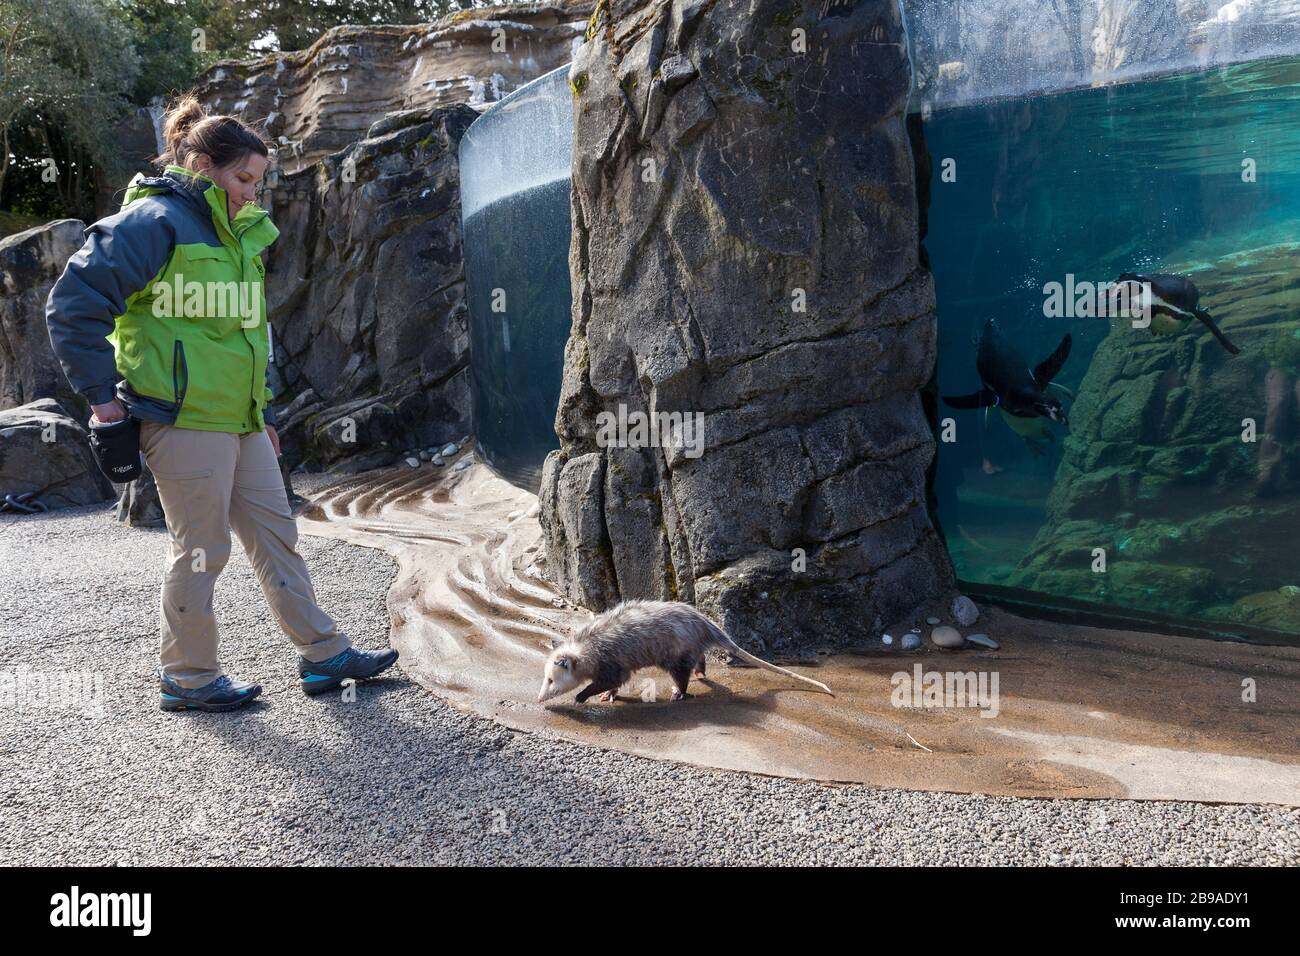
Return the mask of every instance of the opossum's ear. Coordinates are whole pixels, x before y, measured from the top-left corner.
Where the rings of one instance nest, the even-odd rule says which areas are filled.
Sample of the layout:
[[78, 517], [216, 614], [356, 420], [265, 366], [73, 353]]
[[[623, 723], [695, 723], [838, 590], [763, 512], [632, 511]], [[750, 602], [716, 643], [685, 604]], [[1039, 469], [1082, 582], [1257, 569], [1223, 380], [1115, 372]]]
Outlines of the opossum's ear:
[[547, 645], [550, 650], [554, 650], [560, 646], [564, 641], [560, 638], [551, 638], [547, 643]]

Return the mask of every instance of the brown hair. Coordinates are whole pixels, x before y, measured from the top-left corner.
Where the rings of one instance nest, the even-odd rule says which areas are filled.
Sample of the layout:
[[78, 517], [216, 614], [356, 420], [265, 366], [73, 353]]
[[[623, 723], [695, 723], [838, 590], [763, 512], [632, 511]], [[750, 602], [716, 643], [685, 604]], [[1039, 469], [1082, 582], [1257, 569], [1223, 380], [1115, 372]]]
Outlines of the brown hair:
[[174, 164], [193, 170], [192, 161], [200, 155], [207, 156], [214, 167], [221, 167], [241, 159], [250, 151], [265, 156], [269, 155], [268, 147], [257, 131], [236, 117], [227, 115], [209, 115], [194, 94], [185, 94], [173, 101], [166, 113], [163, 122], [163, 134], [166, 150], [157, 158], [160, 164]]

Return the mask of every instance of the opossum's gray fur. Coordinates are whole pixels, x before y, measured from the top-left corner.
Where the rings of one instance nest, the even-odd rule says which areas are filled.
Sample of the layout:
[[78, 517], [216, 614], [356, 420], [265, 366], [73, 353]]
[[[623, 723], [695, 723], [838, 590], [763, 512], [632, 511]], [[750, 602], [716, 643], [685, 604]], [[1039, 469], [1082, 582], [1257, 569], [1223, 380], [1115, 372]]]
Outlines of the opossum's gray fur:
[[676, 685], [675, 699], [684, 696], [692, 674], [703, 676], [705, 654], [712, 648], [721, 648], [754, 665], [780, 673], [834, 696], [826, 685], [759, 659], [739, 647], [724, 631], [693, 606], [682, 602], [629, 600], [587, 622], [575, 636], [551, 651], [539, 701], [570, 691], [586, 680], [591, 682], [576, 698], [581, 703], [594, 694], [615, 692], [637, 670], [653, 666], [668, 671]]

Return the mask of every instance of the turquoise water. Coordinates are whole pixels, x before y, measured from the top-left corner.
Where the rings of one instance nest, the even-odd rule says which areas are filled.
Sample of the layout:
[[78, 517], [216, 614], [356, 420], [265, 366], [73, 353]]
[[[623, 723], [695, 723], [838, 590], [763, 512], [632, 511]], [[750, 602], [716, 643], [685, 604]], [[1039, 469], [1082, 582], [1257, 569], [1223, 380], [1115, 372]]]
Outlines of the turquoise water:
[[570, 320], [569, 244], [571, 235], [569, 174], [572, 133], [572, 105], [566, 66], [526, 84], [494, 105], [471, 125], [460, 144], [462, 228], [470, 338], [474, 430], [481, 459], [507, 480], [534, 493], [540, 488], [541, 467], [547, 452], [559, 445], [554, 426]]
[[512, 194], [487, 205], [464, 220], [463, 227], [473, 373], [473, 418], [477, 445], [485, 462], [510, 482], [535, 493], [540, 488], [541, 466], [547, 452], [560, 446], [554, 427], [570, 319], [570, 286], [568, 264], [570, 237], [570, 186], [567, 178]]
[[[991, 317], [1033, 366], [1070, 333], [1073, 348], [1058, 378], [1070, 423], [1068, 429], [1040, 418], [1027, 421], [937, 405], [954, 441], [940, 441], [935, 483], [936, 515], [962, 581], [1081, 600], [1099, 606], [1300, 634], [1300, 317], [1300, 59], [1280, 59], [1114, 86], [937, 112], [924, 125], [934, 170], [927, 245], [936, 282], [939, 322], [938, 392], [954, 396], [978, 390], [974, 342]], [[1243, 353], [1230, 357], [1197, 321], [1159, 337], [1122, 319], [1044, 316], [1045, 284], [1116, 279], [1123, 272], [1186, 274], [1200, 287], [1201, 303]], [[1010, 426], [1036, 429], [1029, 441]]]

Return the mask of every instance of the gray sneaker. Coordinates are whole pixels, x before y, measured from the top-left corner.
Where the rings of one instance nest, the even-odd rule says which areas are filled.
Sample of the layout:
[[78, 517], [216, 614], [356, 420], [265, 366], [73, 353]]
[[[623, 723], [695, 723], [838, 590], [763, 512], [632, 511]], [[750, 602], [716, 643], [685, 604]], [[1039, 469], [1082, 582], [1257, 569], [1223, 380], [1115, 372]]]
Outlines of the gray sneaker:
[[160, 711], [178, 711], [190, 709], [208, 712], [227, 712], [246, 706], [262, 693], [261, 685], [234, 681], [228, 675], [222, 675], [200, 688], [190, 689], [181, 687], [165, 677], [160, 678]]

